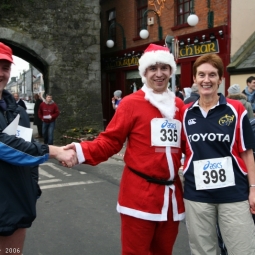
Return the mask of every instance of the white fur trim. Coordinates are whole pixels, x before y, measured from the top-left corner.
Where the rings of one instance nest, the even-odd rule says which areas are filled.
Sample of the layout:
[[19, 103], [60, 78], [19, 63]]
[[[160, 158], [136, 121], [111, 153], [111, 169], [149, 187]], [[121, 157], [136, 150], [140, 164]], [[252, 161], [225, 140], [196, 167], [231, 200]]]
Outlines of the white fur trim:
[[146, 83], [146, 79], [144, 75], [146, 70], [149, 66], [154, 65], [157, 63], [161, 63], [168, 64], [171, 66], [171, 75], [176, 72], [176, 64], [173, 55], [169, 52], [161, 50], [156, 50], [158, 51], [154, 51], [146, 52], [144, 53], [139, 60], [139, 68], [138, 66], [140, 76], [142, 77], [142, 82], [145, 83]]
[[76, 149], [77, 157], [79, 165], [80, 164], [81, 164], [86, 161], [85, 157], [83, 153], [82, 148], [80, 144], [81, 143], [72, 143], [75, 145]]
[[175, 94], [168, 89], [166, 89], [166, 91], [160, 94], [156, 94], [154, 93], [152, 88], [147, 87], [147, 86], [145, 83], [141, 89], [144, 91], [145, 95], [145, 99], [148, 101], [160, 111], [163, 117], [165, 117], [171, 120], [174, 118], [176, 110], [175, 101]]

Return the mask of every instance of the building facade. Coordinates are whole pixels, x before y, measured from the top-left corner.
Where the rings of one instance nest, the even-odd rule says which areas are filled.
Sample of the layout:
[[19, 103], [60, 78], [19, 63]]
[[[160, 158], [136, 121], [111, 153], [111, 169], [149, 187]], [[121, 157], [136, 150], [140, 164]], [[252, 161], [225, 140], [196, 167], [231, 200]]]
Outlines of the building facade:
[[[231, 63], [228, 65], [227, 69], [230, 75], [230, 85], [235, 84], [239, 84], [242, 90], [246, 87], [246, 82], [247, 78], [251, 76], [255, 76], [255, 31], [254, 27], [255, 21], [255, 0], [235, 0], [231, 2], [231, 48], [230, 46]], [[240, 13], [242, 14], [242, 18], [240, 18]]]
[[14, 55], [21, 58], [29, 63], [43, 74], [45, 92], [53, 95], [53, 99], [58, 105], [61, 113], [58, 117], [54, 134], [54, 141], [58, 144], [62, 144], [62, 139], [69, 129], [80, 128], [78, 129], [92, 128], [98, 130], [103, 130], [103, 120], [101, 98], [101, 72], [100, 49], [100, 7], [99, 0], [76, 0], [30, 1], [24, 0], [19, 1], [13, 0], [11, 1], [0, 1], [0, 41], [11, 47]]
[[[101, 0], [101, 66], [102, 74], [101, 78], [102, 86], [102, 94], [103, 114], [105, 125], [109, 122], [114, 113], [111, 103], [111, 99], [114, 91], [118, 89], [122, 90], [124, 96], [134, 92], [143, 86], [138, 71], [138, 64], [139, 58], [148, 45], [151, 43], [168, 46], [175, 57], [177, 64], [177, 70], [176, 74], [169, 82], [172, 89], [178, 84], [182, 89], [185, 87], [190, 87], [193, 83], [192, 65], [198, 56], [208, 53], [217, 53], [223, 60], [225, 67], [230, 63], [230, 18], [229, 13], [231, 0], [199, 0], [132, 0], [128, 1], [122, 0]], [[229, 73], [225, 70], [223, 82], [220, 86], [220, 90], [224, 95], [229, 85]], [[195, 27], [188, 24], [187, 19], [191, 13], [195, 13], [199, 20]], [[148, 39], [142, 39], [140, 36], [140, 31], [145, 28], [149, 33]], [[108, 43], [110, 38], [114, 43]]]
[[33, 100], [34, 94], [38, 93], [42, 93], [43, 95], [44, 89], [44, 83], [42, 78], [42, 74], [35, 68], [30, 65], [30, 67], [28, 70], [24, 70], [23, 73], [20, 73], [19, 77], [11, 77], [11, 79], [8, 83], [6, 87], [7, 90], [11, 93], [18, 93], [20, 97], [24, 100], [29, 100], [29, 101]]

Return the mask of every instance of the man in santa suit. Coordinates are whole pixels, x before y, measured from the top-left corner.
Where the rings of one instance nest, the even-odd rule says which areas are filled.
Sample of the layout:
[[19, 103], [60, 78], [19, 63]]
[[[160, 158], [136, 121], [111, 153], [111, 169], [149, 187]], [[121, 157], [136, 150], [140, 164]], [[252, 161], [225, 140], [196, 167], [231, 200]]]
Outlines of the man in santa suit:
[[181, 125], [179, 113], [180, 108], [185, 104], [167, 88], [170, 77], [176, 70], [176, 64], [173, 56], [166, 47], [150, 44], [139, 60], [139, 71], [144, 85], [140, 90], [127, 96], [122, 99], [114, 116], [105, 131], [101, 133], [94, 141], [70, 144], [65, 147], [76, 150], [79, 163], [96, 165], [120, 151], [127, 138], [127, 146], [124, 158], [125, 164], [121, 181], [117, 209], [121, 216], [121, 230], [122, 254], [149, 255], [163, 255], [171, 254], [178, 231], [179, 221], [183, 220], [185, 216], [182, 195], [182, 187], [178, 172], [181, 156], [180, 141]]

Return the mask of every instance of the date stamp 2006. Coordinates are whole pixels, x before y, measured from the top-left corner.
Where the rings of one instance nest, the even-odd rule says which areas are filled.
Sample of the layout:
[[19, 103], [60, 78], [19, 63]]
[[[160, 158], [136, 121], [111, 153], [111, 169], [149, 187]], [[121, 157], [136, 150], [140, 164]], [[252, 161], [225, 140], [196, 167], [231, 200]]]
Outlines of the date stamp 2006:
[[22, 252], [21, 251], [20, 248], [5, 248], [4, 253], [1, 252], [3, 252], [0, 248], [0, 253], [3, 254], [15, 254], [24, 255], [20, 253]]

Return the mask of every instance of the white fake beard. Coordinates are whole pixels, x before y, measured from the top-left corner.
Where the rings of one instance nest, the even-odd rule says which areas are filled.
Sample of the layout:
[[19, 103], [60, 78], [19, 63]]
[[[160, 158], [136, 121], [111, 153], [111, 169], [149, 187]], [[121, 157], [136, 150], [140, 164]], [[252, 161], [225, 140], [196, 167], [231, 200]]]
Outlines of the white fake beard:
[[164, 92], [161, 94], [159, 94], [153, 93], [153, 89], [147, 87], [145, 83], [142, 88], [145, 94], [145, 99], [151, 103], [154, 106], [161, 112], [162, 116], [168, 119], [173, 119], [175, 115], [176, 108], [175, 103], [175, 94], [168, 89]]

